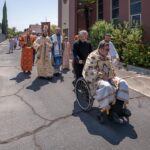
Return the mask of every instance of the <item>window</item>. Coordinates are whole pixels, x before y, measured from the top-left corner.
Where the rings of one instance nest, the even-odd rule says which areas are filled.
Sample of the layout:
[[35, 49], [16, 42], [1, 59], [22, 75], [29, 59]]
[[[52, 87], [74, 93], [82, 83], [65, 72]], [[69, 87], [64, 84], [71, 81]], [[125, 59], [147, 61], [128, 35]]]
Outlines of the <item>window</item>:
[[131, 22], [132, 25], [138, 24], [139, 26], [141, 23], [141, 0], [130, 0], [130, 8]]
[[98, 0], [98, 20], [102, 20], [103, 18], [103, 0]]
[[112, 0], [112, 20], [113, 22], [117, 22], [119, 19], [119, 0]]

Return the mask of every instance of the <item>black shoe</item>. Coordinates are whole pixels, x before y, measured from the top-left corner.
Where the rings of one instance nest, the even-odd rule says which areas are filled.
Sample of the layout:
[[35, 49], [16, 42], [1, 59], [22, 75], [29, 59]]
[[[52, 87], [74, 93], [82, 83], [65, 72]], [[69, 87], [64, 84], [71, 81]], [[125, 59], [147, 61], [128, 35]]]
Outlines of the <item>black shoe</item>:
[[125, 122], [125, 120], [123, 118], [119, 117], [119, 115], [117, 113], [113, 112], [110, 114], [111, 119], [116, 123], [120, 124], [124, 124]]
[[75, 79], [74, 81], [72, 81], [73, 86], [75, 87], [76, 81]]
[[123, 108], [122, 111], [122, 116], [129, 117], [131, 116], [131, 111], [129, 109], [125, 108]]
[[26, 72], [29, 74], [31, 74], [31, 71]]
[[53, 80], [53, 77], [47, 77], [48, 80], [51, 81]]
[[62, 74], [58, 72], [59, 73], [55, 73], [54, 76], [58, 77], [59, 76]]
[[102, 113], [98, 116], [97, 117], [101, 124], [103, 124], [107, 121], [108, 115], [104, 112], [100, 112]]
[[45, 79], [45, 77], [39, 76], [37, 77], [40, 79]]

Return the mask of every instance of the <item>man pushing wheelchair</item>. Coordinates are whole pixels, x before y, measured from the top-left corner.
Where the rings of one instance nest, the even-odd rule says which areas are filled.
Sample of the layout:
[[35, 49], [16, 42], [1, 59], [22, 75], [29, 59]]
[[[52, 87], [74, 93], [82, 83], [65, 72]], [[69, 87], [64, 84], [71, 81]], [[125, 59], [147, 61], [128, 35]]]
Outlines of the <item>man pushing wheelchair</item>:
[[129, 95], [128, 86], [125, 80], [122, 79], [116, 76], [114, 69], [110, 60], [107, 56], [108, 56], [109, 48], [109, 44], [104, 41], [101, 41], [99, 45], [98, 49], [89, 54], [86, 61], [82, 74], [89, 87], [92, 97], [98, 101], [100, 109], [104, 116], [105, 115], [110, 117], [116, 122], [122, 124], [127, 123], [128, 121], [129, 116], [131, 116], [131, 112], [127, 109], [126, 105], [127, 105], [129, 99]]

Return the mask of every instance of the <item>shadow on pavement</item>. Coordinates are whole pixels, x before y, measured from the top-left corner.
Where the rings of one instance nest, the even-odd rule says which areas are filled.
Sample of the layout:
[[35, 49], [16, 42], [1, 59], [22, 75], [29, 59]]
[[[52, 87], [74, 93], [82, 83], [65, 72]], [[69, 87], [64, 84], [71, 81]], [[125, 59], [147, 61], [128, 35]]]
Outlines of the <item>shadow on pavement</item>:
[[16, 80], [17, 83], [23, 82], [25, 80], [30, 78], [30, 74], [26, 74], [22, 72], [20, 72], [17, 76], [9, 80]]
[[64, 78], [62, 74], [63, 73], [59, 74], [55, 74], [53, 77], [53, 78], [51, 82], [54, 83], [55, 83], [59, 80], [62, 82], [64, 82]]
[[67, 69], [63, 69], [62, 72], [64, 74], [66, 74], [71, 70]]
[[45, 85], [49, 84], [50, 81], [46, 79], [41, 79], [37, 78], [32, 82], [33, 83], [26, 88], [26, 89], [33, 90], [35, 92], [39, 90], [40, 90], [41, 87]]
[[114, 123], [109, 120], [104, 124], [100, 124], [99, 120], [97, 119], [98, 113], [99, 112], [98, 108], [92, 108], [92, 110], [88, 112], [76, 113], [80, 110], [81, 110], [78, 105], [77, 101], [75, 101], [74, 106], [73, 114], [76, 114], [73, 116], [79, 117], [80, 119], [86, 127], [89, 133], [93, 135], [97, 135], [102, 137], [107, 141], [113, 145], [117, 145], [127, 137], [132, 138], [130, 139], [135, 139], [137, 138], [137, 134], [133, 126], [129, 124], [125, 125], [121, 125]]

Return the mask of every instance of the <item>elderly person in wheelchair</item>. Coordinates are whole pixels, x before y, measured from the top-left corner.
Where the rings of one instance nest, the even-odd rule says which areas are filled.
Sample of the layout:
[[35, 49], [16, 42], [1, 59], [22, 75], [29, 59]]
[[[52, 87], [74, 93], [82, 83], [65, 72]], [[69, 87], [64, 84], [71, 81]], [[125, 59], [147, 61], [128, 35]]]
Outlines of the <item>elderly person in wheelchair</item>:
[[[112, 64], [107, 56], [109, 51], [109, 44], [104, 41], [101, 41], [99, 45], [98, 49], [89, 54], [89, 55], [84, 66], [83, 72], [82, 73], [84, 80], [87, 84], [89, 88], [92, 97], [98, 101], [99, 103], [100, 110], [105, 116], [109, 116], [116, 122], [122, 124], [126, 123], [129, 121], [128, 119], [131, 114], [131, 112], [126, 108], [129, 98], [128, 86], [126, 82], [126, 81], [116, 76], [115, 72], [112, 66]], [[81, 87], [81, 86], [82, 85], [78, 86]]]

